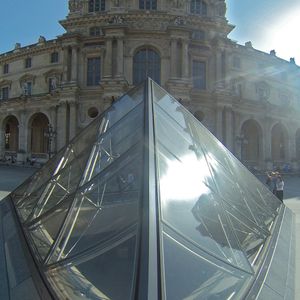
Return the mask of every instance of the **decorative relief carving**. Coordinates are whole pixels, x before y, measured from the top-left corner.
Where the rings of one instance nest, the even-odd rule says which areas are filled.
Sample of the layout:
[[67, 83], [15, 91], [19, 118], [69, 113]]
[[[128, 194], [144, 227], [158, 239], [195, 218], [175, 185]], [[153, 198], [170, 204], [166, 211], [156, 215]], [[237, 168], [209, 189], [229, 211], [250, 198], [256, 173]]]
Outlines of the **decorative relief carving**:
[[169, 22], [168, 21], [153, 19], [155, 18], [148, 18], [150, 19], [145, 19], [131, 20], [127, 22], [130, 27], [134, 29], [142, 29], [142, 28], [146, 30], [166, 30], [169, 24]]
[[186, 25], [187, 24], [186, 19], [180, 16], [179, 16], [175, 18], [174, 23], [176, 25]]
[[120, 16], [116, 15], [114, 16], [113, 16], [107, 20], [107, 24], [123, 24], [124, 22], [124, 18]]

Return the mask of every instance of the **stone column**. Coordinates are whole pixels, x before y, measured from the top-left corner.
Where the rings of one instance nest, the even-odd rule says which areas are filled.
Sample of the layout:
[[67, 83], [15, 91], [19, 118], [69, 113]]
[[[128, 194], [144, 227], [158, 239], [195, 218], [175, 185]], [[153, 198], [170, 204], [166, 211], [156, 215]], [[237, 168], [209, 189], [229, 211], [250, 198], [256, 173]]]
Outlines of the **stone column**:
[[233, 149], [233, 138], [232, 129], [234, 124], [232, 124], [232, 119], [233, 121], [232, 114], [232, 109], [229, 107], [228, 106], [225, 110], [225, 115], [226, 133], [226, 146], [231, 152]]
[[215, 56], [215, 77], [216, 79], [215, 88], [218, 89], [223, 87], [222, 76], [222, 54], [219, 52], [217, 52]]
[[216, 118], [216, 131], [215, 135], [221, 143], [222, 141], [223, 143], [222, 128], [222, 122], [223, 124], [222, 120], [223, 108], [221, 107], [217, 107]]
[[25, 112], [21, 112], [19, 126], [19, 149], [23, 149], [27, 152], [30, 147], [27, 143], [28, 133], [28, 129], [25, 122], [26, 122], [26, 114]]
[[182, 78], [188, 78], [189, 76], [189, 64], [188, 47], [188, 42], [187, 40], [183, 40], [182, 43], [182, 56], [181, 60], [182, 66], [181, 71], [182, 69]]
[[77, 71], [78, 65], [78, 61], [77, 57], [78, 58], [77, 54], [78, 50], [76, 46], [72, 47], [72, 56], [71, 73], [71, 81], [77, 81]]
[[106, 49], [104, 63], [104, 72], [103, 77], [107, 78], [111, 78], [112, 74], [112, 40], [113, 39], [109, 38], [107, 39], [106, 40]]
[[263, 130], [263, 139], [262, 137], [263, 145], [262, 144], [263, 152], [263, 159], [266, 163], [266, 160], [272, 160], [272, 156], [271, 147], [272, 137], [271, 133], [270, 122], [266, 122], [264, 125]]
[[51, 117], [50, 123], [53, 129], [54, 133], [55, 133], [53, 137], [52, 136], [51, 147], [50, 152], [52, 153], [56, 153], [57, 151], [57, 135], [58, 131], [57, 124], [57, 114], [56, 109], [55, 107], [51, 107], [50, 110], [50, 119]]
[[75, 137], [76, 133], [77, 124], [76, 119], [77, 121], [77, 111], [75, 102], [71, 102], [69, 103], [70, 109], [70, 126], [69, 139], [71, 140]]
[[177, 45], [177, 40], [175, 39], [171, 39], [171, 49], [170, 66], [170, 73], [171, 71], [170, 77], [173, 78], [177, 78]]
[[117, 76], [122, 77], [124, 76], [124, 44], [123, 37], [118, 37], [117, 42]]
[[68, 80], [68, 47], [64, 47], [63, 50], [63, 79], [62, 77], [63, 81], [63, 82], [67, 82]]
[[67, 137], [66, 126], [67, 110], [67, 106], [65, 102], [61, 102], [58, 108], [57, 115], [57, 128], [59, 129], [57, 132], [57, 149], [60, 150], [64, 145], [65, 147]]

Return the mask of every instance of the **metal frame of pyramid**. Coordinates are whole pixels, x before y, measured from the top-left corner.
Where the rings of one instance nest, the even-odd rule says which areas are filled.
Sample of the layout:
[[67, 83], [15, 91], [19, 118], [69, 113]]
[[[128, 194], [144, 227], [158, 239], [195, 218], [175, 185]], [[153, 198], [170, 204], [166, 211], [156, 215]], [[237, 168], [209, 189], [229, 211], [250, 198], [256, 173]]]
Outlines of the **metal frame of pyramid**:
[[44, 166], [10, 195], [20, 221], [21, 227], [42, 277], [54, 296], [60, 299], [182, 299], [241, 299], [250, 291], [272, 251], [285, 206], [243, 166], [217, 139], [178, 102], [149, 78], [145, 83], [135, 88], [113, 103], [111, 107], [95, 120]]

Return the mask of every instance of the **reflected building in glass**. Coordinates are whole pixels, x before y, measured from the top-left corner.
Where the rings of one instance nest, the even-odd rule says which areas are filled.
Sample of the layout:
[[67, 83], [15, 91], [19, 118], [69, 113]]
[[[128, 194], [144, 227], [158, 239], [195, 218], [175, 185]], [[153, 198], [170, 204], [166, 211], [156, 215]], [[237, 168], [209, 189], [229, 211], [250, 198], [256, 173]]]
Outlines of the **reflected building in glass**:
[[25, 238], [39, 275], [50, 297], [61, 299], [110, 299], [114, 300], [141, 299], [155, 300], [162, 299], [283, 299], [294, 294], [293, 274], [294, 252], [293, 214], [258, 180], [187, 110], [173, 97], [152, 80], [148, 79], [113, 103], [111, 107], [98, 117], [42, 168], [12, 193], [8, 197], [16, 211], [21, 231]]

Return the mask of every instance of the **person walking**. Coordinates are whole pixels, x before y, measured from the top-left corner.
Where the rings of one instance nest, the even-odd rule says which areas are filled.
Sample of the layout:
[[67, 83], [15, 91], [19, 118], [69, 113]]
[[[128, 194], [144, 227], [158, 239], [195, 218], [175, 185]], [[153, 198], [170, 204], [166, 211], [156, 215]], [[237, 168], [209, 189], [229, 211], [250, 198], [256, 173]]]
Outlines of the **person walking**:
[[279, 200], [283, 202], [283, 196], [284, 182], [281, 175], [279, 175], [277, 176], [276, 187], [276, 195]]

